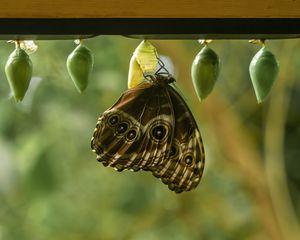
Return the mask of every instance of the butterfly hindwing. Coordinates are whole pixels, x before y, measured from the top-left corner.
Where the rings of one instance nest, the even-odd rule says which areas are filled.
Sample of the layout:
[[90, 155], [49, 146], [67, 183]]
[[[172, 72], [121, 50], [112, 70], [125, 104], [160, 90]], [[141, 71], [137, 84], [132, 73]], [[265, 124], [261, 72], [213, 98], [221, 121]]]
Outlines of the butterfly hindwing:
[[177, 192], [188, 191], [196, 187], [199, 183], [203, 172], [205, 159], [202, 139], [195, 120], [191, 112], [182, 97], [170, 86], [166, 86], [172, 102], [174, 112], [175, 124], [173, 140], [170, 153], [169, 158], [164, 160], [161, 165], [156, 168], [153, 172], [154, 176], [161, 178], [163, 183], [167, 184], [170, 189]]

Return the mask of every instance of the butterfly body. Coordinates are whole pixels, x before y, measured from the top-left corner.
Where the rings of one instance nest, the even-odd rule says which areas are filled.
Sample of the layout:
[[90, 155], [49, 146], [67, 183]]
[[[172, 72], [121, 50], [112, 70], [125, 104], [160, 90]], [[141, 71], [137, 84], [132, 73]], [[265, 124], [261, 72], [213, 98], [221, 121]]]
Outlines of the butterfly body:
[[126, 169], [151, 171], [155, 177], [159, 178], [172, 190], [178, 193], [184, 191], [188, 191], [194, 188], [199, 184], [204, 168], [204, 149], [199, 130], [191, 112], [182, 98], [168, 83], [176, 81], [173, 77], [157, 74], [155, 75], [147, 76], [146, 80], [137, 86], [126, 91], [122, 95], [116, 103], [99, 117], [94, 133], [91, 144], [92, 149], [97, 155], [97, 160], [103, 163], [103, 165], [113, 167], [119, 171]]

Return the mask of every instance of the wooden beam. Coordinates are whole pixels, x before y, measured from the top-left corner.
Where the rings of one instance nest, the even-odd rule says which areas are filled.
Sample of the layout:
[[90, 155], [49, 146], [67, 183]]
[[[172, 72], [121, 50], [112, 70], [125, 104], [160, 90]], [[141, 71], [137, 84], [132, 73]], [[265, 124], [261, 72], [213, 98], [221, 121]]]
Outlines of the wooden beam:
[[51, 39], [86, 38], [101, 35], [124, 35], [137, 38], [181, 39], [194, 39], [205, 38], [218, 39], [281, 38], [300, 38], [300, 1], [294, 0], [210, 0], [188, 0], [182, 1], [166, 0], [152, 1], [130, 0], [16, 0], [14, 1], [0, 1], [0, 39]]
[[300, 17], [300, 1], [294, 0], [217, 0], [186, 0], [182, 1], [166, 0], [153, 1], [131, 0], [39, 0], [17, 0], [13, 1], [0, 1], [0, 18], [296, 18]]

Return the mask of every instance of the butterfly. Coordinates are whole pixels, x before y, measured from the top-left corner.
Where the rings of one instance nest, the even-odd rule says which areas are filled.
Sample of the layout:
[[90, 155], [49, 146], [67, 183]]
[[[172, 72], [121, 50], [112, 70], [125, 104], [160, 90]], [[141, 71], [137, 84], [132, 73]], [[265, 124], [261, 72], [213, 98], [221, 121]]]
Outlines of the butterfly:
[[91, 148], [97, 155], [97, 160], [105, 166], [114, 167], [118, 172], [127, 169], [134, 171], [144, 170], [152, 172], [153, 175], [167, 185], [169, 189], [178, 193], [191, 190], [199, 184], [204, 168], [205, 157], [203, 144], [200, 133], [195, 120], [190, 110], [184, 100], [176, 90], [168, 84], [176, 81], [171, 75], [158, 72], [152, 75], [146, 75], [144, 81], [138, 85], [124, 92], [115, 104], [103, 113], [98, 119], [91, 142]]

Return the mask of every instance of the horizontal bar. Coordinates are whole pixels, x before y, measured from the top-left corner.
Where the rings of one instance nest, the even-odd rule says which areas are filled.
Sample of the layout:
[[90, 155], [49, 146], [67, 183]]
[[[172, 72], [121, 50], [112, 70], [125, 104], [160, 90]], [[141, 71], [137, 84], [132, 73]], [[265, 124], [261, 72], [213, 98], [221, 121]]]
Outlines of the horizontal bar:
[[188, 39], [204, 38], [217, 39], [226, 38], [224, 39], [275, 38], [300, 38], [300, 18], [240, 18], [219, 18], [215, 19], [199, 18], [115, 18], [88, 19], [86, 18], [80, 19], [65, 19], [61, 18], [51, 19], [1, 19], [0, 21], [0, 39], [63, 39], [86, 38], [94, 37], [98, 35], [124, 35], [129, 37], [140, 38], [171, 39], [177, 39], [181, 38]]

